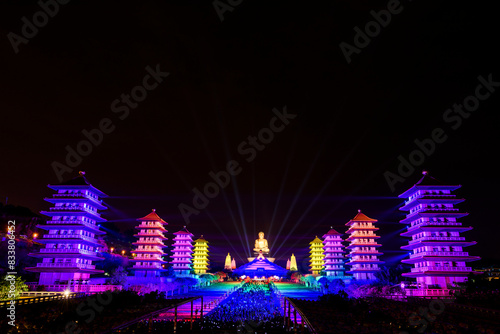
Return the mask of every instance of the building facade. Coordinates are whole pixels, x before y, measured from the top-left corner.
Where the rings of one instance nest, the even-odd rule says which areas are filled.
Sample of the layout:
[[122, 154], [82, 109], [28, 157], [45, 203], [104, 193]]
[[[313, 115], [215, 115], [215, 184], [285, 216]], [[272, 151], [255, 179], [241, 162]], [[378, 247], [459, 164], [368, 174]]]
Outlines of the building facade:
[[203, 238], [202, 234], [201, 237], [194, 241], [193, 265], [193, 267], [195, 274], [202, 274], [206, 273], [209, 268], [208, 249], [208, 241]]
[[324, 269], [327, 276], [336, 276], [343, 277], [345, 268], [344, 267], [345, 254], [343, 242], [341, 234], [332, 228], [323, 237], [324, 261]]
[[192, 257], [193, 249], [192, 240], [193, 234], [188, 231], [184, 225], [183, 229], [177, 232], [173, 233], [175, 235], [174, 240], [172, 253], [172, 262], [171, 260], [172, 267], [175, 272], [177, 276], [185, 276], [190, 274], [192, 267]]
[[96, 237], [106, 234], [99, 229], [99, 223], [105, 222], [98, 211], [107, 209], [100, 199], [108, 196], [90, 184], [85, 176], [85, 172], [80, 172], [78, 177], [59, 184], [48, 185], [49, 188], [57, 192], [50, 198], [44, 200], [54, 205], [48, 211], [41, 211], [42, 214], [49, 217], [45, 224], [38, 224], [38, 228], [49, 231], [36, 241], [46, 246], [38, 252], [29, 254], [31, 256], [41, 258], [42, 262], [35, 267], [26, 268], [27, 270], [40, 273], [39, 285], [63, 285], [72, 282], [72, 284], [85, 282], [89, 280], [91, 274], [103, 273], [103, 271], [95, 269], [94, 261], [98, 261], [104, 259], [98, 255], [100, 247]]
[[381, 238], [374, 233], [379, 229], [374, 225], [378, 220], [370, 218], [358, 210], [358, 214], [346, 224], [349, 228], [346, 233], [351, 235], [346, 240], [351, 243], [346, 247], [350, 252], [348, 256], [349, 259], [346, 265], [351, 266], [350, 270], [346, 273], [352, 274], [355, 279], [360, 280], [374, 280], [376, 272], [380, 271], [379, 264], [384, 263], [377, 257], [383, 254], [377, 250], [381, 246], [377, 241], [377, 239]]
[[310, 243], [310, 263], [311, 271], [313, 275], [319, 275], [324, 265], [323, 241], [316, 236], [314, 240]]
[[138, 241], [133, 243], [136, 247], [133, 252], [137, 256], [131, 261], [135, 262], [132, 268], [134, 271], [134, 276], [138, 279], [152, 279], [160, 277], [161, 272], [165, 271], [164, 266], [167, 262], [163, 260], [164, 253], [163, 248], [167, 247], [163, 242], [168, 239], [164, 235], [167, 231], [164, 227], [169, 224], [162, 219], [161, 219], [155, 211], [154, 208], [151, 213], [142, 218], [136, 219], [141, 223], [134, 228], [140, 230], [134, 236], [138, 238]]
[[409, 251], [409, 258], [401, 262], [413, 265], [411, 272], [402, 274], [406, 277], [415, 278], [420, 289], [445, 289], [453, 286], [457, 283], [464, 282], [472, 271], [471, 267], [467, 266], [468, 262], [479, 260], [478, 256], [471, 256], [463, 249], [477, 243], [473, 241], [468, 241], [459, 234], [473, 229], [469, 226], [464, 226], [457, 219], [469, 215], [454, 207], [465, 200], [451, 193], [462, 186], [458, 185], [447, 185], [429, 175], [424, 171], [423, 176], [417, 183], [398, 197], [407, 199], [400, 210], [408, 212], [406, 218], [399, 222], [408, 226], [401, 235], [412, 239], [402, 249]]

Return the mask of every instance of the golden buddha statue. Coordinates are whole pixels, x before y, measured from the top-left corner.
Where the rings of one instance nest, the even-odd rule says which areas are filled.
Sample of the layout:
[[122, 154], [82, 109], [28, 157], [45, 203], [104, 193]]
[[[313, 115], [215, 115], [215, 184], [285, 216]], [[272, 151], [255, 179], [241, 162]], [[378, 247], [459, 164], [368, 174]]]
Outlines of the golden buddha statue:
[[264, 232], [259, 232], [259, 240], [258, 238], [255, 242], [255, 246], [254, 250], [256, 253], [260, 253], [262, 251], [263, 254], [268, 254], [269, 252], [268, 243], [266, 239], [264, 237]]

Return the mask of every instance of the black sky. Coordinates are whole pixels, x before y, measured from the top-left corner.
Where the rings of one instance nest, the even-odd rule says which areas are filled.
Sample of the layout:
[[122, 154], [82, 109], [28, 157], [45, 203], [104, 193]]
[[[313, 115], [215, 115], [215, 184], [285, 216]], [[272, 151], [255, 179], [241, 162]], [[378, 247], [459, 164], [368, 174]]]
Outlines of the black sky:
[[[73, 1], [59, 7], [59, 12], [16, 54], [7, 37], [10, 32], [21, 34], [24, 15], [30, 20], [40, 8], [36, 2], [3, 1], [0, 5], [1, 129], [0, 202], [31, 207], [35, 212], [49, 207], [42, 199], [52, 193], [45, 185], [59, 182], [51, 166], [54, 161], [64, 163], [67, 145], [74, 147], [84, 138], [81, 131], [96, 128], [103, 118], [110, 118], [116, 127], [64, 180], [75, 176], [84, 169], [90, 182], [109, 195], [107, 217], [123, 231], [133, 226], [136, 218], [146, 215], [153, 207], [169, 224], [169, 233], [185, 225], [177, 206], [192, 201], [192, 188], [205, 186], [210, 171], [218, 172], [233, 158], [241, 163], [242, 173], [187, 226], [197, 238], [202, 233], [212, 246], [213, 260], [220, 262], [229, 251], [240, 265], [259, 230], [264, 230], [281, 265], [294, 251], [301, 262], [313, 237], [325, 234], [331, 226], [344, 233], [346, 223], [361, 208], [368, 216], [379, 219], [386, 261], [395, 261], [405, 254], [398, 249], [406, 241], [395, 232], [404, 227], [396, 222], [404, 215], [396, 209], [403, 202], [396, 196], [420, 179], [423, 168], [442, 181], [464, 186], [457, 194], [467, 199], [460, 207], [471, 214], [462, 221], [476, 229], [464, 235], [479, 244], [468, 249], [471, 254], [498, 260], [496, 208], [500, 183], [496, 158], [499, 141], [498, 91], [486, 100], [455, 131], [443, 119], [444, 111], [474, 92], [480, 75], [500, 81], [497, 13], [492, 5], [457, 1], [401, 1], [403, 9], [348, 65], [338, 45], [342, 42], [353, 43], [355, 25], [361, 28], [373, 19], [369, 11], [386, 9], [388, 1], [335, 1], [324, 3], [244, 1], [220, 20], [211, 1]], [[448, 138], [392, 193], [384, 178], [384, 171], [397, 172], [399, 154], [407, 157], [416, 147], [413, 140], [428, 138], [434, 128], [443, 128]], [[238, 145], [270, 123], [273, 108], [284, 109], [298, 116], [249, 164], [238, 152]], [[110, 103], [142, 82], [147, 66], [157, 67], [171, 74], [122, 120], [111, 110]], [[243, 235], [243, 225], [247, 236], [241, 241], [234, 221]]]

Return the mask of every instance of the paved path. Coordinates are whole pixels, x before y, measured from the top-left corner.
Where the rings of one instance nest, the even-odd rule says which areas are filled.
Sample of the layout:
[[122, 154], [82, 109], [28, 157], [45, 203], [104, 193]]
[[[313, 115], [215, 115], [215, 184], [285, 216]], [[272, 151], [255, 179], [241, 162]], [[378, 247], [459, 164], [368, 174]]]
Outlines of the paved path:
[[274, 283], [280, 292], [282, 297], [286, 297], [302, 299], [313, 300], [317, 300], [318, 297], [322, 295], [320, 292], [314, 290], [303, 285], [291, 283], [282, 283], [278, 282]]

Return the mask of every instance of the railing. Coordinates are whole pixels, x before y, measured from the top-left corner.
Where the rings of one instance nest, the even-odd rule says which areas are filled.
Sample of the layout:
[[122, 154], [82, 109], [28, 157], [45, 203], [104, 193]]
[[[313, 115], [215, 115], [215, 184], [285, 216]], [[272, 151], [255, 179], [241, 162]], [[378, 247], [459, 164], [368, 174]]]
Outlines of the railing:
[[437, 266], [439, 267], [433, 266], [425, 266], [427, 267], [423, 267], [413, 268], [412, 267], [411, 272], [415, 272], [432, 271], [454, 271], [463, 272], [468, 271], [466, 272], [472, 271], [472, 267], [453, 267]]
[[[291, 316], [291, 309], [293, 306], [293, 327], [296, 332], [298, 325], [297, 318], [297, 313], [299, 313], [301, 319], [300, 323], [301, 327], [301, 332], [304, 332], [305, 329], [307, 329], [309, 333], [315, 334], [318, 333], [314, 328], [303, 311], [296, 306], [290, 298], [284, 296], [283, 302], [283, 306], [284, 312], [283, 314], [285, 330], [287, 331], [290, 330], [290, 323], [292, 319]], [[287, 301], [288, 303], [288, 309], [287, 306]]]
[[441, 199], [439, 198], [447, 199], [451, 199], [456, 198], [456, 195], [447, 195], [429, 194], [423, 194], [425, 195], [420, 195], [415, 197], [410, 200], [406, 200], [405, 203], [405, 205], [409, 203], [418, 199]]
[[[81, 298], [85, 296], [85, 293], [71, 293], [73, 294], [66, 295], [60, 294], [43, 296], [39, 297], [29, 298], [24, 298], [15, 300], [15, 305], [22, 305], [33, 304], [52, 301], [61, 300], [66, 299]], [[11, 304], [9, 300], [6, 301], [0, 301], [0, 308], [7, 307]]]
[[411, 244], [423, 241], [465, 241], [465, 237], [442, 237], [428, 236], [424, 236], [417, 239], [409, 241], [409, 244]]
[[431, 297], [435, 296], [446, 297], [450, 297], [450, 291], [454, 291], [455, 290], [445, 289], [405, 289], [406, 295], [408, 297]]
[[93, 211], [89, 209], [82, 206], [69, 207], [55, 206], [57, 207], [52, 207], [51, 206], [50, 211], [85, 211], [89, 213], [93, 214], [99, 217], [101, 216], [97, 211]]
[[86, 250], [75, 248], [67, 248], [63, 249], [53, 248], [42, 248], [44, 249], [40, 249], [40, 253], [77, 253], [95, 256], [97, 256], [97, 252]]
[[45, 291], [30, 291], [29, 294], [53, 294], [57, 293], [60, 294], [64, 291], [68, 290], [72, 293], [95, 293], [109, 291], [107, 290], [114, 291], [121, 290], [123, 286], [119, 285], [114, 285], [92, 284], [54, 284], [46, 285], [40, 284], [29, 285], [31, 289], [36, 289], [41, 286], [42, 286]]
[[421, 252], [414, 254], [410, 255], [410, 258], [412, 258], [424, 256], [469, 256], [468, 252], [458, 252], [438, 251], [437, 252], [431, 251], [423, 251], [425, 252]]
[[66, 268], [77, 267], [83, 269], [95, 269], [95, 265], [88, 264], [74, 263], [45, 263], [41, 262], [43, 263], [37, 263], [37, 267], [48, 268]]
[[66, 198], [64, 197], [73, 198], [83, 198], [91, 200], [100, 204], [102, 204], [102, 200], [92, 197], [91, 196], [79, 193], [80, 194], [61, 194], [57, 193], [59, 194], [53, 194], [53, 197]]
[[179, 306], [189, 303], [191, 303], [191, 317], [190, 315], [191, 331], [193, 324], [194, 320], [193, 313], [193, 304], [196, 299], [201, 299], [200, 316], [200, 321], [203, 321], [203, 309], [204, 311], [203, 302], [203, 296], [199, 296], [197, 297], [193, 297], [180, 302], [170, 306], [150, 313], [137, 318], [115, 327], [107, 331], [100, 333], [105, 334], [119, 332], [141, 321], [148, 320], [152, 322], [153, 318], [174, 308], [174, 334], [177, 329], [177, 321], [178, 319], [177, 310]]
[[89, 223], [84, 221], [78, 220], [49, 220], [51, 221], [47, 221], [47, 224], [53, 225], [54, 224], [74, 225], [83, 225], [91, 228], [97, 230], [99, 230], [99, 227], [97, 225]]
[[417, 223], [407, 228], [409, 229], [414, 227], [431, 226], [461, 226], [462, 224], [463, 223], [455, 222], [425, 222], [421, 223]]
[[143, 223], [135, 227], [138, 228], [162, 228], [164, 229], [163, 225], [161, 223], [147, 224]]
[[94, 238], [78, 234], [46, 234], [42, 237], [45, 239], [81, 239], [95, 243], [97, 243], [97, 240]]

